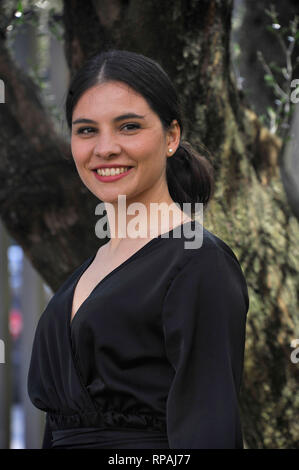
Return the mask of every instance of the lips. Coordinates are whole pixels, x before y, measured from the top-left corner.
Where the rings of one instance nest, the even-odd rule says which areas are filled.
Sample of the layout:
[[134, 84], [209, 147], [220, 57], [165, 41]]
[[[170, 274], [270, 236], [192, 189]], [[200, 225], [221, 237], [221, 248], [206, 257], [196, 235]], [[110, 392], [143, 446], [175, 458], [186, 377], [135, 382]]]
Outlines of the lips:
[[104, 182], [112, 182], [125, 177], [126, 176], [132, 171], [133, 167], [128, 167], [110, 166], [107, 168], [114, 168], [117, 173], [115, 174], [111, 174], [107, 175], [102, 173], [104, 170], [105, 172], [104, 167], [101, 167], [94, 171], [95, 176], [99, 181]]
[[95, 171], [98, 169], [107, 168], [120, 168], [122, 167], [131, 168], [132, 166], [125, 164], [102, 164], [104, 165], [100, 165], [92, 169]]
[[96, 171], [99, 175], [104, 176], [112, 176], [124, 173], [128, 171], [129, 167], [111, 167], [109, 168], [98, 168]]

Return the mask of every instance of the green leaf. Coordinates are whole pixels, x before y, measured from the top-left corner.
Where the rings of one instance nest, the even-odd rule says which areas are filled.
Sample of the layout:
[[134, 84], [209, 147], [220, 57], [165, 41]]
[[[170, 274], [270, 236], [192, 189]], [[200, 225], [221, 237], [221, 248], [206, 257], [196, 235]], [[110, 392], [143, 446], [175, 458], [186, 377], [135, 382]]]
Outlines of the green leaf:
[[275, 62], [271, 61], [269, 64], [270, 69], [279, 73], [281, 73], [281, 67], [276, 64]]
[[272, 76], [273, 75], [267, 74], [264, 76], [265, 81], [269, 83], [274, 83], [274, 80]]
[[17, 11], [19, 11], [23, 13], [23, 8], [22, 1], [19, 1], [17, 5]]
[[272, 26], [266, 26], [266, 30], [272, 33], [273, 33], [273, 29]]

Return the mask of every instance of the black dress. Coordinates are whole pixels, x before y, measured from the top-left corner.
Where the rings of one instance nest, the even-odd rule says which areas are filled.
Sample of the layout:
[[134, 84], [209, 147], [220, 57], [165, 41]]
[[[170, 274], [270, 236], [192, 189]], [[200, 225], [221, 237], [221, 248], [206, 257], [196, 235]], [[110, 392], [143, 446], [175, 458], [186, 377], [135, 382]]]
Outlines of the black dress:
[[[96, 252], [73, 272], [50, 300], [38, 323], [35, 335], [28, 378], [28, 392], [33, 405], [46, 412], [46, 426], [42, 448], [155, 448], [174, 449], [243, 448], [242, 432], [239, 411], [239, 396], [243, 367], [246, 319], [249, 303], [247, 285], [238, 260], [228, 245], [197, 222], [192, 221], [179, 226], [170, 231], [151, 240], [99, 282], [78, 310], [70, 324], [74, 288], [83, 273], [95, 258]], [[201, 247], [188, 249], [186, 243], [190, 241], [190, 230], [204, 237]], [[188, 235], [183, 231], [189, 227]]]

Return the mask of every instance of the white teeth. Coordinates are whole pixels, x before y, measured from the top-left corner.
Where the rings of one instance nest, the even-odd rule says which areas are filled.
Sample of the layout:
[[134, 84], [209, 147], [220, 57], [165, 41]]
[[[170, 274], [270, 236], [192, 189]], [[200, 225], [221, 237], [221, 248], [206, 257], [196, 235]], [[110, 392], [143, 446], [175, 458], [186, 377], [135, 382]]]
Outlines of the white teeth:
[[117, 175], [125, 172], [128, 171], [129, 167], [119, 167], [115, 168], [109, 168], [97, 169], [97, 173], [102, 176], [106, 176]]

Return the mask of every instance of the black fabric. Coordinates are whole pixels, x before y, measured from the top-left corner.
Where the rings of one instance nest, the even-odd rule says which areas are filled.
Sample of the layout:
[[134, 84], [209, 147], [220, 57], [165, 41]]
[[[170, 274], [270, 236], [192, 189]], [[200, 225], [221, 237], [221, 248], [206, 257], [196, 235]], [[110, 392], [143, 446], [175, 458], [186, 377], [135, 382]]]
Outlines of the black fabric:
[[[185, 242], [189, 241], [190, 231], [187, 236], [183, 230], [189, 223], [179, 226], [167, 233], [152, 239], [132, 256], [101, 280], [78, 310], [74, 318], [70, 323], [73, 294], [80, 277], [95, 258], [95, 253], [75, 270], [50, 300], [37, 325], [28, 377], [28, 393], [33, 404], [48, 414], [43, 448], [53, 447], [54, 440], [57, 446], [74, 447], [78, 446], [106, 448], [122, 448], [130, 445], [134, 448], [156, 447], [156, 440], [151, 436], [157, 436], [165, 449], [165, 435], [170, 449], [243, 448], [243, 444], [238, 401], [243, 369], [246, 317], [249, 305], [247, 285], [240, 265], [234, 253], [226, 243], [196, 222], [192, 222], [191, 229], [203, 234], [203, 244], [195, 249], [186, 248]], [[136, 432], [135, 439], [129, 444], [132, 432]], [[58, 445], [57, 435], [63, 438]], [[143, 438], [147, 430], [148, 440]]]
[[42, 447], [43, 449], [47, 449], [52, 447], [52, 434], [49, 423], [49, 418], [48, 414], [46, 414], [46, 418], [45, 429], [43, 438]]
[[77, 428], [69, 430], [61, 430], [53, 432], [52, 448], [61, 448], [65, 449], [82, 448], [111, 449], [119, 448], [123, 449], [142, 448], [147, 449], [158, 448], [169, 449], [167, 435], [154, 431], [137, 429], [123, 428], [123, 429], [115, 427], [111, 429], [99, 428]]

